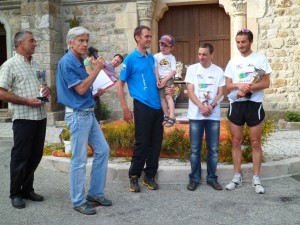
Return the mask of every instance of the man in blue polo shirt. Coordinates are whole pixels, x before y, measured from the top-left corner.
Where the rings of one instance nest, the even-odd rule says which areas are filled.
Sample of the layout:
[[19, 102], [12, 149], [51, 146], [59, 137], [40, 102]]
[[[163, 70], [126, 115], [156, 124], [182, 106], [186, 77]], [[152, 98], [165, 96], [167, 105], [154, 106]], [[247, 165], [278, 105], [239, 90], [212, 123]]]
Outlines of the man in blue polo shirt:
[[[109, 153], [109, 147], [106, 141], [98, 123], [95, 117], [94, 110], [95, 101], [92, 96], [92, 92], [91, 87], [99, 72], [104, 68], [105, 62], [103, 58], [93, 59], [94, 69], [89, 76], [84, 66], [82, 56], [86, 54], [88, 49], [89, 31], [83, 27], [76, 27], [69, 30], [66, 39], [68, 45], [69, 51], [59, 62], [56, 79], [58, 99], [58, 103], [65, 105], [66, 109], [65, 118], [66, 123], [71, 135], [71, 142], [72, 156], [70, 166], [70, 196], [75, 210], [87, 215], [95, 214], [96, 210], [88, 202], [96, 202], [101, 205], [106, 206], [112, 205], [112, 202], [104, 197], [104, 191], [106, 180], [106, 176]], [[85, 189], [84, 191], [87, 157], [86, 151], [88, 144], [91, 144], [94, 150], [94, 156], [90, 179], [90, 185], [87, 197], [85, 199]], [[103, 91], [99, 90], [98, 95], [103, 94]]]
[[[163, 112], [161, 106], [159, 94], [156, 84], [156, 77], [154, 71], [154, 58], [147, 50], [151, 44], [151, 37], [152, 37], [150, 28], [145, 26], [138, 26], [134, 32], [134, 38], [137, 43], [137, 48], [129, 55], [125, 58], [118, 82], [118, 93], [121, 105], [124, 115], [124, 120], [128, 122], [132, 122], [133, 116], [128, 107], [125, 99], [124, 88], [125, 81], [127, 83], [129, 92], [134, 101], [135, 142], [133, 155], [129, 172], [130, 183], [129, 184], [129, 190], [132, 192], [140, 192], [140, 187], [138, 181], [143, 169], [145, 173], [143, 184], [152, 190], [156, 190], [159, 188], [154, 178], [157, 172], [159, 156], [160, 154], [163, 135], [163, 128], [162, 124], [163, 120]], [[146, 165], [144, 170], [145, 163]]]

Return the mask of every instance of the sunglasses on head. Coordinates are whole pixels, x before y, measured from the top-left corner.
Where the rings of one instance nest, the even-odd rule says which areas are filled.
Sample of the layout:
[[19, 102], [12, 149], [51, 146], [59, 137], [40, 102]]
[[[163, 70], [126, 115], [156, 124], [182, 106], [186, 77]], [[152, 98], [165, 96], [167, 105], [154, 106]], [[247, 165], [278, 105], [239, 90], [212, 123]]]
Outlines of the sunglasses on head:
[[250, 32], [250, 30], [245, 28], [244, 28], [240, 30], [236, 33], [246, 33]]

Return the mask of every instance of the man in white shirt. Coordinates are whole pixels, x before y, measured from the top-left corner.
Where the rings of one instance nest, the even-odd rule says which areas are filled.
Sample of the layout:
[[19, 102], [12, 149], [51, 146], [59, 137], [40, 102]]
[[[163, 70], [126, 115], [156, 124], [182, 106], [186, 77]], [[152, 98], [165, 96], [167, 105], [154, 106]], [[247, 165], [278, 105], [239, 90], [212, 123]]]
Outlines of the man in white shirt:
[[222, 186], [217, 181], [216, 171], [218, 160], [218, 151], [220, 131], [220, 107], [219, 103], [222, 99], [223, 93], [223, 87], [225, 84], [225, 80], [223, 70], [219, 67], [212, 63], [213, 53], [214, 50], [212, 45], [208, 43], [205, 43], [200, 45], [198, 52], [199, 63], [189, 66], [186, 76], [185, 81], [187, 85], [189, 99], [188, 116], [190, 127], [191, 155], [190, 154], [191, 172], [189, 175], [190, 180], [187, 189], [193, 191], [196, 189], [201, 179], [201, 150], [204, 131], [205, 131], [206, 145], [208, 150], [207, 163], [207, 184], [211, 186], [216, 190], [223, 190]]
[[[262, 126], [262, 122], [265, 116], [262, 104], [264, 93], [264, 89], [268, 88], [270, 84], [270, 80], [269, 76], [272, 71], [270, 66], [266, 57], [250, 50], [253, 42], [253, 33], [247, 29], [241, 29], [236, 36], [236, 41], [237, 47], [241, 54], [238, 56], [230, 60], [225, 70], [226, 82], [226, 88], [230, 91], [234, 93], [233, 97], [231, 92], [229, 96], [230, 105], [227, 116], [230, 122], [230, 128], [233, 138], [232, 154], [234, 167], [234, 176], [231, 182], [226, 187], [227, 190], [234, 190], [237, 186], [242, 186], [241, 169], [241, 159], [242, 157], [241, 146], [243, 139], [243, 131], [245, 122], [249, 128], [250, 137], [252, 146], [253, 174], [252, 186], [255, 188], [256, 193], [261, 194], [265, 193], [264, 187], [261, 184], [259, 177], [262, 159], [262, 148], [261, 144]], [[252, 82], [253, 77], [257, 76], [257, 71], [262, 71], [259, 82]]]

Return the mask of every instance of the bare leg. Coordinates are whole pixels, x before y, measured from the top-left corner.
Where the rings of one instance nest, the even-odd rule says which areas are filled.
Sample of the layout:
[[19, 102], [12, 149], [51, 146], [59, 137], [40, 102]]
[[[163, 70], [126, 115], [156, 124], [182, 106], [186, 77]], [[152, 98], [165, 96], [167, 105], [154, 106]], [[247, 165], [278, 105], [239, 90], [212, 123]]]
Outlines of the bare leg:
[[261, 166], [262, 158], [262, 148], [261, 143], [262, 127], [262, 123], [261, 123], [258, 125], [253, 127], [249, 127], [250, 138], [252, 147], [252, 151], [253, 169], [253, 175], [255, 176], [259, 176]]
[[161, 103], [163, 111], [165, 116], [169, 116], [168, 106], [165, 98], [161, 98]]
[[243, 126], [238, 126], [232, 123], [230, 123], [230, 130], [233, 137], [232, 149], [232, 153], [234, 168], [234, 173], [241, 173], [241, 163], [242, 157], [241, 146], [243, 138]]
[[167, 95], [166, 96], [166, 101], [168, 105], [169, 111], [169, 117], [171, 118], [175, 118], [175, 108], [174, 101], [172, 97], [173, 96]]

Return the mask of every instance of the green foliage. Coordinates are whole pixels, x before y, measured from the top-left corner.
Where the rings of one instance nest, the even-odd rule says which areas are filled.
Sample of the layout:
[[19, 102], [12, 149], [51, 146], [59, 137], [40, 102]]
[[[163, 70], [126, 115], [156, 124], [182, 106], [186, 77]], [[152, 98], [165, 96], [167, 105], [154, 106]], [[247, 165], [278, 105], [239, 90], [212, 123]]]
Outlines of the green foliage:
[[114, 124], [110, 123], [103, 125], [102, 126], [102, 130], [106, 139], [110, 147], [111, 151], [110, 153], [111, 157], [113, 157], [117, 156], [117, 152], [121, 149], [124, 153], [126, 155], [128, 155], [128, 152], [133, 149], [134, 145], [135, 136], [134, 133], [134, 125], [132, 124], [126, 123], [118, 126]]
[[162, 145], [162, 152], [168, 156], [177, 156], [178, 159], [185, 160], [189, 157], [190, 152], [190, 148], [191, 148], [189, 139], [188, 139], [184, 137], [185, 133], [185, 131], [181, 129], [175, 128], [175, 129], [171, 131], [167, 134], [164, 134], [164, 137]]
[[[242, 153], [242, 163], [247, 163], [252, 162], [252, 147], [250, 138], [249, 129], [247, 126], [244, 126], [243, 132]], [[221, 162], [225, 162], [232, 163], [231, 148], [232, 150], [232, 136], [230, 136], [229, 140], [225, 140], [224, 142], [219, 145], [219, 161]], [[269, 136], [274, 132], [276, 127], [274, 121], [275, 120], [267, 120], [263, 122], [262, 127], [262, 135], [261, 139], [262, 145], [267, 142]], [[230, 135], [229, 123], [227, 123], [226, 128], [227, 131]]]
[[106, 103], [100, 100], [101, 104], [101, 115], [100, 119], [102, 120], [106, 120], [109, 119], [112, 112]]
[[[135, 137], [134, 124], [125, 123], [125, 122], [116, 121], [114, 122], [105, 124], [101, 126], [105, 137], [111, 149], [110, 154], [111, 157], [115, 157], [122, 153], [125, 157], [129, 157], [134, 147]], [[162, 146], [162, 153], [166, 156], [175, 157], [181, 160], [189, 160], [191, 145], [189, 137], [187, 137], [184, 130], [176, 128], [164, 134]], [[231, 152], [232, 146], [232, 136], [229, 135], [229, 138], [221, 142], [219, 146], [219, 162], [232, 163], [232, 156]], [[244, 138], [242, 144], [243, 148], [242, 155], [242, 163], [247, 163], [252, 162], [252, 150], [248, 127], [244, 126], [243, 135]], [[273, 120], [266, 120], [262, 126], [262, 145], [267, 141], [269, 136], [275, 131], [275, 125]], [[44, 154], [51, 154], [55, 150], [65, 149], [62, 144], [57, 144], [44, 147]], [[206, 143], [204, 139], [201, 152], [201, 161], [206, 161], [207, 157], [207, 152]], [[70, 135], [66, 125], [60, 135], [61, 140], [69, 139]], [[225, 125], [226, 132], [230, 134], [229, 123], [224, 123]]]
[[72, 18], [69, 22], [69, 25], [70, 29], [76, 27], [77, 27], [81, 24], [80, 23], [77, 19], [75, 15], [74, 14], [73, 20]]
[[300, 115], [296, 113], [288, 111], [285, 116], [286, 120], [289, 122], [300, 122]]
[[70, 133], [66, 124], [65, 123], [62, 131], [59, 136], [59, 138], [62, 144], [63, 142], [64, 141], [70, 141]]
[[60, 143], [55, 143], [57, 144], [49, 144], [44, 146], [43, 153], [44, 156], [51, 155], [53, 154], [51, 153], [55, 150], [59, 150], [64, 151], [64, 145]]

